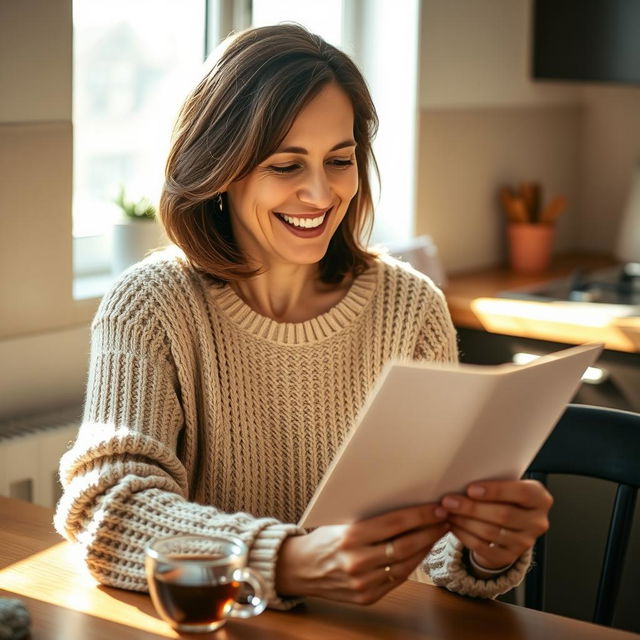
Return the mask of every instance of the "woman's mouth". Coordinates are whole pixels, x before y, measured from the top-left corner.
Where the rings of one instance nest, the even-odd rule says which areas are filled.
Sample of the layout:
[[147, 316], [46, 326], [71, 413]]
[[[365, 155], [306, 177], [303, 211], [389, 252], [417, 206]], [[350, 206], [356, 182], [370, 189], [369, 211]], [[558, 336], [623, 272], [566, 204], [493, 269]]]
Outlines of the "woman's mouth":
[[295, 217], [284, 214], [278, 214], [282, 219], [288, 223], [293, 225], [298, 228], [306, 228], [304, 229], [316, 228], [322, 224], [326, 215], [326, 212], [321, 215], [317, 217], [313, 218], [307, 217]]
[[292, 215], [276, 212], [276, 216], [288, 230], [296, 236], [308, 238], [317, 236], [321, 234], [326, 226], [326, 222], [333, 208], [330, 208], [322, 213], [316, 214]]

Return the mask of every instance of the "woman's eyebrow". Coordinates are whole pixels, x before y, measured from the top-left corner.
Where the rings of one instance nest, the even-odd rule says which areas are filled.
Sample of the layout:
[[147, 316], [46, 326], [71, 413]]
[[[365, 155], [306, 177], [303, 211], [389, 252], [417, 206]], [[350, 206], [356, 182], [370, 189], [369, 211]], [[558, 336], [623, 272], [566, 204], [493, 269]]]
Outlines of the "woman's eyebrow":
[[[281, 148], [277, 149], [273, 154], [286, 153], [294, 153], [307, 155], [308, 151], [304, 148], [300, 147], [290, 146], [291, 147]], [[348, 139], [350, 140], [345, 140], [333, 146], [330, 150], [330, 152], [338, 150], [344, 148], [349, 147], [356, 146], [356, 142], [352, 139]]]

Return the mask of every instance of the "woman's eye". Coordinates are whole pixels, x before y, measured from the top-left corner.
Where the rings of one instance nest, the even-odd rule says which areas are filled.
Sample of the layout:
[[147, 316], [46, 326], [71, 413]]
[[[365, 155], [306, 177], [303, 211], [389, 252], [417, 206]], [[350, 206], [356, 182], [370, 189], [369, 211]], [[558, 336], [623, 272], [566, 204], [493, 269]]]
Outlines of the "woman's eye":
[[287, 174], [293, 172], [299, 168], [299, 164], [292, 164], [288, 165], [273, 165], [268, 168], [275, 173], [282, 174]]
[[339, 168], [343, 168], [354, 165], [354, 161], [351, 159], [334, 159], [330, 162], [334, 167]]

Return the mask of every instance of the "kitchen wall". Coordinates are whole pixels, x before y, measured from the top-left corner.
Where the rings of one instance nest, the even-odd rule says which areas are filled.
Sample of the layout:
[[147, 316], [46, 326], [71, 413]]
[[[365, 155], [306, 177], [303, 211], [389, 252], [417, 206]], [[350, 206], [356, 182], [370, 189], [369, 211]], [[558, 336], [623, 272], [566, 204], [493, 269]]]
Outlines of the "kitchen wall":
[[446, 270], [450, 273], [498, 263], [506, 256], [504, 216], [497, 200], [497, 187], [504, 184], [517, 185], [521, 180], [532, 179], [540, 181], [547, 195], [565, 194], [572, 204], [568, 212], [559, 219], [555, 250], [568, 249], [576, 244], [579, 213], [575, 206], [579, 191], [577, 168], [579, 157], [580, 127], [582, 107], [568, 104], [551, 106], [483, 107], [447, 109], [424, 109], [420, 115], [421, 137], [418, 177], [418, 215], [416, 223], [417, 234], [430, 234], [436, 242]]
[[74, 301], [72, 297], [71, 214], [72, 156], [71, 94], [72, 68], [71, 39], [72, 35], [71, 0], [8, 0], [0, 4], [0, 274], [0, 418], [78, 403], [82, 400], [88, 348], [88, 322], [95, 309], [96, 301]]
[[562, 192], [568, 197], [569, 206], [558, 227], [555, 251], [577, 248], [611, 252], [634, 163], [640, 156], [640, 87], [587, 86], [581, 83], [533, 81], [529, 79], [529, 40], [533, 4], [531, 0], [422, 0], [421, 35], [420, 138], [416, 231], [433, 235], [447, 271], [456, 272], [494, 264], [505, 257], [504, 220], [496, 198], [497, 186], [538, 179], [549, 197]]
[[578, 205], [580, 213], [579, 239], [582, 247], [597, 250], [608, 250], [616, 245], [620, 215], [625, 205], [634, 168], [640, 161], [640, 86], [588, 86], [582, 89], [582, 98], [585, 106], [584, 117], [581, 123], [582, 139], [582, 149], [578, 171], [580, 188]]

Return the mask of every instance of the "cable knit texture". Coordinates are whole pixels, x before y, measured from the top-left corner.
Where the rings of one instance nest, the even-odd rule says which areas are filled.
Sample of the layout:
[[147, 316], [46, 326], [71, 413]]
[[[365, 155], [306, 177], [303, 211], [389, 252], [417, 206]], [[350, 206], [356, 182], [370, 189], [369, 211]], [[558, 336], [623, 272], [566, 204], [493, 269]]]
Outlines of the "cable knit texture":
[[[304, 323], [278, 323], [253, 312], [228, 286], [216, 287], [197, 274], [176, 248], [154, 254], [128, 270], [103, 299], [92, 325], [91, 356], [84, 417], [76, 442], [61, 460], [61, 479], [64, 491], [54, 519], [57, 531], [83, 548], [88, 568], [101, 584], [145, 591], [144, 547], [154, 538], [176, 534], [230, 532], [241, 537], [250, 546], [248, 564], [266, 577], [272, 607], [291, 606], [274, 592], [274, 569], [278, 550], [285, 536], [305, 533], [295, 525], [388, 359], [456, 361], [456, 336], [442, 294], [427, 277], [390, 258], [382, 257], [354, 281], [344, 298], [328, 312]], [[431, 553], [424, 566], [436, 583], [464, 594], [492, 597], [518, 583], [526, 568], [526, 559], [495, 581], [476, 580], [462, 567], [460, 545], [449, 535]]]

